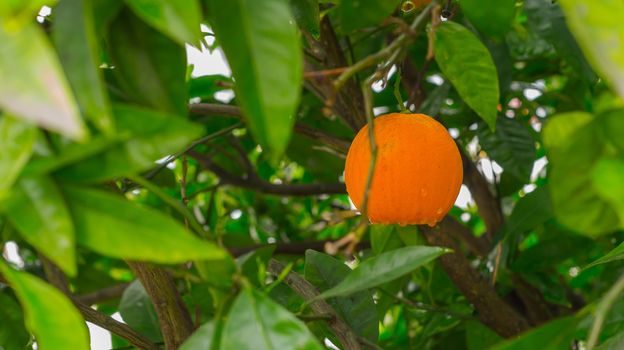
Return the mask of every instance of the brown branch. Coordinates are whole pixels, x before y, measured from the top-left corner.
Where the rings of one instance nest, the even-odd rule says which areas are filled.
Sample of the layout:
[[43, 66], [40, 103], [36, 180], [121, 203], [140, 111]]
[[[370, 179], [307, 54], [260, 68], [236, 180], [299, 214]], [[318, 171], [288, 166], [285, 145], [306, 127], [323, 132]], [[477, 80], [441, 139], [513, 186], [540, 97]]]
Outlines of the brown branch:
[[141, 282], [150, 298], [155, 308], [163, 336], [164, 342], [167, 349], [177, 349], [192, 333], [194, 329], [193, 325], [189, 312], [184, 304], [172, 278], [164, 269], [158, 267], [150, 266], [144, 263], [127, 261], [128, 265]]
[[470, 264], [447, 233], [432, 229], [426, 226], [419, 226], [419, 230], [430, 245], [451, 248], [456, 252], [441, 256], [440, 261], [444, 269], [453, 282], [464, 295], [473, 305], [477, 311], [479, 318], [482, 322], [500, 335], [507, 338], [517, 335], [530, 327], [527, 320], [501, 298], [497, 294], [494, 288], [473, 269]]
[[186, 153], [198, 161], [201, 166], [209, 170], [218, 176], [222, 184], [227, 184], [256, 191], [267, 194], [301, 196], [325, 194], [343, 194], [347, 192], [343, 183], [327, 183], [305, 184], [275, 184], [256, 178], [244, 178], [230, 173], [216, 164], [207, 155], [191, 150]]
[[[361, 348], [359, 344], [357, 335], [351, 329], [337, 314], [333, 308], [325, 301], [321, 299], [317, 299], [309, 304], [312, 311], [318, 315], [331, 315], [332, 317], [327, 323], [341, 343], [345, 350], [355, 350]], [[293, 271], [289, 271], [283, 282], [290, 287], [293, 291], [299, 295], [306, 301], [312, 300], [318, 296], [319, 292], [313, 285]], [[268, 267], [268, 271], [277, 276], [284, 270], [284, 266], [279, 262], [274, 259], [270, 259]]]
[[454, 218], [448, 215], [439, 223], [442, 232], [446, 232], [465, 244], [469, 250], [471, 252], [475, 255], [481, 257], [487, 257], [490, 250], [489, 247], [489, 243], [481, 237], [476, 237], [470, 229], [459, 222]]
[[69, 289], [67, 279], [61, 270], [50, 261], [41, 255], [40, 257], [46, 277], [51, 284], [67, 295], [81, 313], [85, 320], [99, 326], [124, 339], [134, 346], [139, 349], [158, 350], [158, 346], [142, 335], [137, 332], [128, 325], [118, 321], [109, 316], [94, 309], [80, 301], [79, 299], [72, 295]]
[[83, 294], [75, 297], [78, 301], [87, 305], [91, 305], [96, 304], [100, 302], [118, 298], [121, 297], [126, 288], [129, 286], [129, 283], [121, 283], [89, 293]]
[[[345, 154], [350, 144], [349, 140], [344, 140], [335, 136], [328, 134], [321, 130], [313, 128], [297, 121], [294, 127], [294, 131], [302, 135], [321, 142]], [[239, 119], [243, 118], [242, 110], [237, 106], [228, 105], [213, 103], [197, 103], [195, 104], [190, 104], [189, 109], [192, 114], [212, 116], [221, 115], [233, 117]]]

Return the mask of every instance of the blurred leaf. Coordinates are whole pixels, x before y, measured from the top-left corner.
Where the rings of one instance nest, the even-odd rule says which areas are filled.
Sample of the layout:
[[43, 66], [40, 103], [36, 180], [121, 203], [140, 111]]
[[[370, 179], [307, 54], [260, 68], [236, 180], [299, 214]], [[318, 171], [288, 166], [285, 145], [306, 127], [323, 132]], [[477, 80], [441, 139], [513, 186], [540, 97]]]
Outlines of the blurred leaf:
[[559, 54], [564, 61], [568, 62], [575, 72], [579, 73], [587, 83], [594, 84], [598, 78], [585, 58], [578, 44], [567, 27], [563, 13], [558, 3], [550, 0], [525, 0], [524, 7], [531, 27], [537, 33], [549, 42]]
[[114, 124], [109, 97], [104, 87], [104, 81], [102, 71], [99, 67], [101, 63], [100, 56], [99, 41], [96, 35], [93, 14], [93, 5], [92, 0], [75, 0], [71, 1], [62, 1], [54, 10], [54, 26], [53, 37], [55, 45], [59, 53], [60, 59], [84, 115], [92, 121], [98, 129], [110, 134], [114, 128]]
[[211, 350], [214, 344], [213, 339], [215, 335], [215, 322], [212, 320], [200, 326], [181, 346], [178, 350]]
[[10, 222], [20, 233], [24, 239], [57, 265], [69, 276], [74, 276], [76, 272], [75, 241], [74, 227], [63, 197], [54, 181], [47, 177], [38, 178], [24, 178], [14, 187], [4, 209]]
[[371, 247], [374, 253], [378, 255], [384, 252], [394, 250], [404, 246], [403, 242], [396, 232], [394, 225], [389, 225], [375, 224], [370, 226], [370, 235]]
[[604, 200], [593, 184], [591, 169], [602, 154], [604, 145], [600, 134], [592, 116], [582, 112], [572, 112], [560, 114], [550, 118], [543, 131], [543, 140], [547, 150], [550, 163], [549, 174], [550, 179], [549, 184], [554, 214], [560, 222], [577, 232], [591, 236], [595, 236], [611, 232], [619, 226], [617, 214], [611, 207], [610, 203]]
[[[186, 60], [184, 47], [176, 43], [148, 26], [126, 9], [115, 20], [110, 26], [109, 38], [109, 52], [115, 67], [112, 71], [123, 92], [123, 97], [130, 102], [134, 102], [182, 117], [187, 115]], [[186, 4], [187, 0], [175, 3]]]
[[304, 324], [292, 314], [263, 294], [249, 287], [241, 291], [231, 308], [222, 335], [221, 346], [222, 350], [238, 350], [299, 349], [304, 350], [323, 349]]
[[63, 73], [61, 66], [44, 33], [36, 24], [32, 23], [11, 32], [4, 24], [0, 25], [0, 75], [2, 79], [0, 86], [0, 108], [16, 116], [36, 123], [40, 126], [74, 139], [84, 140], [88, 135], [80, 117], [76, 103]]
[[553, 216], [552, 206], [548, 189], [548, 186], [543, 186], [537, 188], [532, 192], [519, 199], [505, 225], [506, 232], [511, 235], [524, 232], [534, 228], [549, 219]]
[[595, 350], [616, 350], [624, 348], [624, 332], [621, 332], [617, 334], [616, 335], [609, 338], [596, 347]]
[[89, 338], [85, 322], [70, 300], [57, 289], [37, 278], [25, 272], [20, 272], [13, 269], [0, 260], [0, 270], [16, 294], [23, 308], [26, 327], [34, 334], [39, 350], [67, 349], [84, 350], [90, 349]]
[[18, 350], [25, 349], [30, 340], [30, 335], [24, 327], [24, 321], [22, 311], [18, 303], [13, 298], [8, 295], [6, 291], [2, 291], [0, 294], [0, 305], [3, 305], [0, 309], [0, 347], [6, 350]]
[[101, 254], [117, 258], [129, 259], [167, 264], [182, 263], [191, 260], [223, 260], [227, 253], [213, 244], [198, 238], [190, 233], [181, 225], [170, 217], [156, 210], [142, 206], [108, 192], [81, 187], [67, 185], [63, 187], [74, 220], [77, 242], [81, 245]]
[[265, 283], [265, 277], [266, 267], [276, 247], [275, 245], [272, 245], [260, 248], [241, 256], [236, 259], [236, 262], [240, 268], [242, 274], [248, 278], [255, 285], [259, 287], [263, 286]]
[[[376, 307], [371, 293], [367, 290], [363, 290], [347, 297], [340, 297], [328, 299], [328, 302], [343, 320], [359, 335], [371, 341], [376, 342], [379, 334], [379, 325]], [[307, 250], [305, 256], [305, 278], [320, 289], [321, 292], [332, 288], [341, 283], [351, 271], [344, 263], [328, 255], [312, 250]]]
[[263, 149], [269, 152], [271, 160], [278, 161], [288, 144], [294, 122], [294, 115], [300, 96], [302, 73], [302, 55], [296, 26], [290, 12], [290, 6], [286, 1], [278, 0], [255, 1], [251, 0], [231, 1], [208, 0], [209, 8], [218, 9], [211, 18], [212, 27], [228, 60], [236, 83], [235, 88], [237, 100], [240, 104], [253, 135]]
[[319, 5], [318, 0], [290, 0], [291, 10], [296, 21], [300, 27], [311, 33], [314, 37], [318, 39], [320, 35], [320, 27], [319, 23], [320, 19], [319, 14]]
[[364, 261], [337, 285], [322, 293], [318, 298], [325, 298], [348, 295], [363, 290], [368, 289], [393, 280], [412, 271], [421, 266], [450, 251], [446, 248], [422, 246], [409, 246], [383, 253], [375, 257]]
[[624, 242], [622, 242], [615, 248], [605, 255], [589, 264], [587, 266], [583, 267], [583, 269], [587, 269], [594, 266], [601, 264], [607, 263], [613, 261], [620, 260], [624, 259]]
[[348, 33], [360, 28], [378, 25], [395, 10], [401, 1], [397, 0], [368, 1], [354, 0], [341, 0], [339, 4], [335, 10], [340, 21], [340, 27], [343, 32]]
[[149, 296], [139, 280], [135, 280], [125, 289], [121, 298], [119, 305], [119, 312], [124, 322], [138, 332], [154, 342], [159, 342], [163, 340], [156, 312]]
[[427, 98], [423, 103], [419, 111], [417, 112], [431, 116], [435, 116], [438, 115], [445, 101], [448, 97], [451, 88], [451, 84], [446, 80], [442, 85], [437, 86], [427, 97]]
[[489, 157], [501, 165], [505, 172], [509, 172], [526, 183], [529, 179], [535, 158], [536, 149], [535, 142], [526, 126], [517, 120], [504, 117], [500, 117], [497, 121], [497, 129], [493, 132], [487, 128], [480, 128], [478, 135], [480, 144], [487, 153]]
[[516, 350], [537, 349], [568, 350], [575, 337], [576, 328], [580, 320], [575, 316], [569, 316], [560, 318], [528, 331], [515, 338], [501, 342], [489, 349], [493, 350]]
[[188, 97], [191, 98], [198, 97], [202, 99], [212, 99], [215, 93], [225, 89], [218, 84], [221, 83], [233, 83], [231, 78], [225, 76], [223, 75], [217, 74], [215, 75], [210, 75], [193, 78], [188, 81]]
[[17, 178], [30, 157], [37, 135], [37, 129], [33, 126], [26, 122], [19, 120], [8, 115], [0, 116], [0, 148], [3, 152], [0, 152], [0, 204]]
[[223, 260], [216, 263], [209, 261], [200, 261], [195, 263], [195, 265], [201, 278], [210, 285], [225, 290], [231, 289], [233, 284], [233, 278], [237, 272], [237, 267], [235, 261], [230, 255], [226, 255]]
[[558, 1], [566, 15], [566, 20], [571, 30], [593, 67], [606, 81], [610, 83], [622, 98], [624, 98], [624, 2], [616, 0], [603, 1], [585, 0], [562, 0]]
[[568, 259], [575, 259], [578, 255], [587, 251], [587, 247], [592, 245], [592, 240], [581, 235], [552, 232], [552, 234], [545, 237], [536, 244], [521, 252], [517, 259], [513, 262], [512, 267], [515, 271], [521, 272], [540, 271], [546, 270]]
[[489, 52], [479, 39], [466, 28], [455, 22], [447, 21], [439, 25], [435, 30], [435, 59], [442, 72], [451, 82], [461, 97], [488, 125], [491, 129], [495, 129], [497, 110], [497, 105], [499, 101], [499, 86], [496, 68]]
[[477, 321], [471, 320], [465, 323], [466, 331], [466, 342], [467, 350], [480, 350], [487, 349], [494, 344], [502, 340], [502, 338], [497, 334], [489, 328]]
[[[130, 105], [116, 104], [114, 108], [115, 122], [119, 130], [125, 131], [120, 136], [120, 141], [103, 152], [99, 152], [84, 160], [60, 169], [57, 173], [63, 179], [82, 182], [96, 182], [136, 173], [155, 166], [155, 161], [164, 157], [181, 151], [194, 140], [200, 136], [202, 131], [201, 126], [170, 115]], [[83, 147], [79, 145], [72, 145], [63, 151], [70, 153], [75, 152], [80, 153]]]
[[477, 29], [480, 32], [493, 37], [502, 38], [510, 28], [515, 15], [515, 0], [462, 0], [460, 3], [463, 13]]
[[619, 216], [621, 225], [624, 226], [624, 158], [619, 158], [615, 159], [611, 158], [601, 158], [596, 164], [592, 172], [593, 186], [601, 197], [607, 201], [609, 201]]
[[201, 9], [197, 0], [174, 1], [164, 0], [125, 0], [128, 5], [140, 18], [182, 45], [186, 43], [194, 45], [198, 43], [200, 38]]
[[16, 28], [22, 25], [27, 21], [32, 21], [32, 18], [37, 15], [44, 5], [51, 6], [55, 5], [58, 0], [31, 0], [27, 1], [19, 0], [8, 0], [0, 2], [0, 17], [10, 17], [8, 26]]

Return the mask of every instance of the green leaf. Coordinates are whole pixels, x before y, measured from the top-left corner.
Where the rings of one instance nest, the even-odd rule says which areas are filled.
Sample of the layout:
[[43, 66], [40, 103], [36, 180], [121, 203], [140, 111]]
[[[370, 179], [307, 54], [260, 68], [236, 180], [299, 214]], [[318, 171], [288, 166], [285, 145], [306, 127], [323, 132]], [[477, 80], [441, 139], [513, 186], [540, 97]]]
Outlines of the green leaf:
[[135, 279], [124, 291], [120, 301], [118, 310], [124, 322], [138, 332], [154, 342], [159, 342], [163, 340], [157, 315], [151, 300], [140, 281]]
[[598, 350], [616, 350], [624, 348], [624, 332], [620, 332], [614, 336], [610, 337], [594, 349]]
[[489, 328], [485, 326], [478, 321], [472, 320], [466, 321], [466, 342], [467, 350], [480, 350], [487, 349], [494, 344], [502, 340], [502, 338], [497, 334]]
[[615, 248], [605, 255], [589, 264], [582, 269], [587, 269], [594, 266], [610, 262], [624, 259], [624, 242], [622, 242]]
[[7, 350], [25, 349], [30, 340], [30, 335], [24, 327], [24, 321], [22, 311], [18, 303], [6, 291], [0, 292], [0, 314], [0, 346]]
[[59, 132], [73, 139], [84, 140], [87, 136], [87, 132], [81, 120], [76, 103], [64, 75], [56, 55], [42, 30], [36, 24], [32, 23], [12, 31], [5, 25], [0, 25], [0, 75], [2, 79], [0, 86], [0, 108], [18, 117], [34, 122], [40, 126], [50, 130]]
[[394, 11], [401, 2], [397, 0], [370, 1], [352, 0], [341, 0], [335, 11], [337, 11], [337, 15], [340, 21], [340, 27], [343, 32], [348, 33], [360, 28], [378, 25]]
[[86, 350], [90, 348], [88, 334], [86, 325], [80, 314], [69, 299], [58, 290], [39, 279], [25, 272], [15, 271], [0, 260], [0, 270], [16, 294], [24, 311], [26, 327], [34, 334], [38, 345], [38, 349], [44, 350], [65, 349]]
[[[329, 298], [328, 302], [343, 320], [359, 335], [371, 341], [376, 342], [379, 335], [379, 324], [376, 307], [371, 293], [367, 289], [346, 297]], [[311, 250], [307, 250], [305, 256], [305, 278], [320, 289], [322, 291], [330, 289], [342, 282], [351, 271], [344, 263], [337, 259], [325, 254]]]
[[318, 298], [327, 298], [347, 295], [383, 284], [404, 275], [446, 253], [450, 252], [450, 250], [438, 247], [418, 246], [409, 246], [383, 253], [368, 260], [364, 261], [336, 286], [322, 293]]
[[395, 230], [395, 225], [387, 225], [375, 224], [370, 226], [370, 235], [371, 247], [374, 253], [378, 255], [384, 252], [394, 250], [404, 246], [403, 242]]
[[[109, 53], [115, 67], [112, 71], [125, 97], [128, 101], [180, 116], [187, 116], [186, 58], [184, 47], [175, 42], [148, 26], [127, 10], [123, 10], [119, 16], [111, 23], [108, 37], [109, 45]], [[174, 3], [187, 3], [186, 0]]]
[[[201, 126], [171, 115], [129, 105], [116, 104], [113, 109], [117, 128], [124, 131], [119, 142], [101, 152], [97, 152], [89, 158], [63, 168], [58, 171], [57, 175], [64, 179], [83, 182], [97, 182], [135, 173], [145, 170], [154, 166], [156, 160], [181, 151], [193, 141], [201, 135], [202, 130]], [[66, 153], [81, 152], [83, 146], [74, 144], [66, 149]], [[70, 158], [75, 161], [75, 157]]]
[[198, 328], [181, 346], [179, 350], [208, 350], [212, 349], [214, 343], [213, 339], [215, 335], [215, 322], [211, 320]]
[[558, 3], [550, 0], [524, 0], [524, 8], [527, 15], [529, 24], [532, 29], [551, 44], [559, 54], [563, 60], [567, 62], [571, 67], [573, 71], [578, 73], [585, 81], [591, 84], [595, 83], [598, 78], [585, 58], [577, 42], [572, 35], [567, 27], [563, 13]]
[[491, 158], [501, 165], [503, 169], [523, 181], [528, 182], [532, 170], [536, 155], [536, 151], [535, 142], [526, 126], [517, 120], [504, 117], [499, 117], [497, 123], [497, 127], [494, 133], [489, 128], [481, 128], [478, 134], [479, 142], [490, 158]]
[[566, 20], [571, 30], [593, 67], [617, 92], [624, 99], [624, 3], [617, 0], [600, 1], [586, 0], [563, 0], [559, 2], [566, 15]]
[[492, 347], [491, 350], [515, 350], [538, 349], [569, 349], [571, 344], [575, 337], [576, 328], [580, 320], [577, 316], [568, 316], [547, 323], [539, 327], [522, 334], [516, 338], [507, 340]]
[[624, 158], [615, 159], [611, 158], [601, 158], [596, 164], [592, 172], [593, 185], [600, 196], [611, 204], [618, 215], [619, 216], [621, 225], [624, 226]]
[[442, 72], [451, 82], [461, 97], [488, 125], [491, 129], [495, 129], [497, 110], [497, 105], [499, 101], [499, 87], [497, 71], [489, 52], [479, 39], [467, 29], [458, 23], [448, 21], [443, 23], [435, 29], [435, 59]]
[[492, 37], [503, 38], [511, 26], [515, 13], [515, 0], [461, 0], [460, 4], [464, 14], [479, 32], [486, 34]]
[[285, 349], [302, 350], [323, 349], [305, 325], [292, 314], [263, 294], [255, 290], [246, 288], [239, 295], [232, 305], [222, 334], [221, 349], [226, 350], [254, 350]]
[[198, 44], [200, 37], [201, 9], [197, 0], [174, 1], [166, 0], [126, 0], [127, 4], [140, 18], [182, 45], [186, 43], [193, 44]]
[[9, 190], [20, 174], [21, 170], [30, 158], [37, 134], [37, 129], [28, 123], [19, 120], [8, 115], [0, 116], [0, 149], [3, 149], [0, 153], [0, 203], [7, 194]]
[[54, 181], [48, 177], [41, 177], [37, 178], [24, 178], [14, 187], [4, 209], [10, 222], [19, 232], [24, 239], [57, 265], [68, 275], [75, 276], [77, 271], [76, 266], [74, 227], [63, 197]]
[[290, 0], [291, 10], [296, 21], [300, 27], [311, 33], [314, 37], [318, 39], [320, 35], [320, 29], [319, 4], [318, 0]]
[[78, 102], [84, 115], [92, 121], [97, 128], [106, 133], [110, 134], [114, 129], [113, 119], [109, 97], [104, 87], [104, 80], [102, 71], [99, 67], [101, 63], [100, 56], [99, 40], [96, 36], [93, 12], [93, 5], [92, 0], [74, 0], [72, 1], [62, 1], [54, 10], [54, 24], [53, 39], [69, 82], [75, 93]]
[[236, 264], [238, 265], [243, 276], [247, 277], [255, 285], [259, 287], [264, 286], [266, 279], [266, 267], [276, 247], [275, 245], [272, 245], [260, 248], [241, 256], [236, 259]]
[[277, 161], [288, 145], [294, 122], [294, 116], [299, 99], [302, 82], [302, 52], [296, 26], [292, 17], [288, 2], [281, 0], [267, 0], [263, 1], [247, 0], [224, 1], [208, 0], [209, 8], [214, 9], [211, 20], [212, 27], [226, 56], [236, 82], [235, 89], [237, 100], [241, 106], [253, 136], [263, 149], [268, 152], [272, 161]]
[[506, 232], [511, 235], [524, 232], [534, 228], [549, 219], [553, 216], [552, 205], [549, 193], [548, 186], [544, 186], [536, 189], [532, 192], [519, 199], [505, 225]]
[[158, 211], [140, 205], [108, 192], [81, 187], [67, 185], [63, 187], [75, 225], [77, 243], [95, 252], [112, 257], [167, 264], [182, 263], [191, 260], [221, 260], [227, 255], [225, 251], [211, 243], [200, 239], [190, 233], [181, 225], [170, 217]]
[[553, 208], [557, 220], [571, 229], [586, 235], [595, 236], [611, 232], [619, 227], [619, 220], [616, 212], [595, 188], [591, 170], [597, 160], [603, 155], [605, 145], [599, 132], [599, 125], [591, 115], [581, 112], [570, 112], [551, 117], [543, 131], [543, 140], [547, 150], [550, 163], [549, 174], [550, 179], [549, 184]]

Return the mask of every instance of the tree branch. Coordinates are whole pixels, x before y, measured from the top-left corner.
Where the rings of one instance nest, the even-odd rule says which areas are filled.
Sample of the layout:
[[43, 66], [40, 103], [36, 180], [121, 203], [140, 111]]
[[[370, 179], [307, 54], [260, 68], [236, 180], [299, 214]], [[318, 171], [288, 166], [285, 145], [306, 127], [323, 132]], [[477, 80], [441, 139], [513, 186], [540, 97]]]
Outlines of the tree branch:
[[129, 283], [122, 283], [105, 288], [89, 293], [83, 294], [75, 297], [76, 300], [87, 305], [91, 305], [96, 304], [103, 301], [114, 299], [121, 297], [126, 288], [129, 286]]
[[507, 338], [517, 335], [530, 327], [527, 320], [497, 295], [495, 289], [472, 268], [469, 261], [463, 256], [459, 248], [447, 234], [448, 233], [432, 229], [427, 226], [419, 226], [419, 230], [430, 245], [454, 249], [454, 253], [446, 254], [439, 258], [444, 269], [453, 282], [477, 310], [479, 318], [482, 322], [500, 335]]
[[94, 309], [80, 301], [79, 299], [72, 295], [69, 289], [67, 279], [60, 269], [42, 255], [40, 257], [46, 277], [51, 284], [67, 295], [81, 313], [85, 320], [101, 327], [126, 340], [131, 344], [139, 349], [158, 350], [159, 347], [127, 325], [114, 319], [113, 318]]
[[[341, 343], [345, 350], [356, 350], [361, 348], [359, 344], [357, 335], [351, 329], [337, 314], [329, 304], [323, 300], [319, 299], [310, 303], [309, 305], [313, 312], [318, 315], [331, 315], [332, 317], [327, 323]], [[313, 299], [319, 295], [318, 290], [313, 285], [293, 271], [290, 271], [285, 278], [284, 282], [307, 302]], [[268, 267], [268, 271], [274, 275], [278, 276], [284, 270], [284, 266], [275, 259], [270, 259]]]
[[[333, 240], [324, 240], [320, 241], [296, 242], [273, 244], [260, 244], [243, 247], [231, 247], [227, 248], [232, 255], [237, 257], [258, 249], [270, 246], [275, 246], [274, 254], [295, 255], [301, 255], [305, 254], [305, 251], [309, 249], [319, 251], [324, 251], [324, 248], [327, 243], [333, 243]], [[358, 249], [365, 249], [370, 248], [370, 242], [366, 241], [360, 241], [357, 246]]]
[[189, 313], [179, 294], [172, 277], [163, 269], [158, 267], [150, 266], [144, 263], [127, 261], [128, 265], [141, 282], [150, 298], [155, 308], [165, 344], [167, 349], [177, 349], [192, 333], [194, 329], [192, 321]]
[[245, 178], [231, 174], [216, 164], [206, 155], [190, 149], [187, 153], [198, 161], [201, 166], [216, 174], [220, 179], [222, 184], [229, 184], [235, 186], [257, 191], [262, 193], [280, 195], [305, 196], [309, 195], [330, 194], [343, 194], [347, 192], [343, 183], [327, 183], [305, 184], [275, 184], [264, 181], [258, 178]]

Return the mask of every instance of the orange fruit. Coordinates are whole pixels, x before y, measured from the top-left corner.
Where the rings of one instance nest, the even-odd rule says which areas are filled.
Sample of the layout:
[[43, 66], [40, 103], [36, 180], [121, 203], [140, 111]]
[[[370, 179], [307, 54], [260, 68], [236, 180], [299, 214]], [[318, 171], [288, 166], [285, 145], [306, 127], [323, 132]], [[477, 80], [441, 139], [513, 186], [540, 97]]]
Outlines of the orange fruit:
[[[373, 223], [406, 225], [411, 224], [426, 224], [433, 226], [443, 218], [453, 205], [459, 192], [463, 176], [462, 160], [456, 144], [444, 126], [429, 116], [422, 114], [405, 114], [393, 113], [377, 117], [374, 122], [375, 138], [378, 150], [376, 164], [368, 200], [367, 213], [369, 220]], [[349, 197], [357, 208], [362, 208], [371, 157], [368, 126], [365, 126], [358, 132], [349, 149], [346, 160], [344, 177]]]

